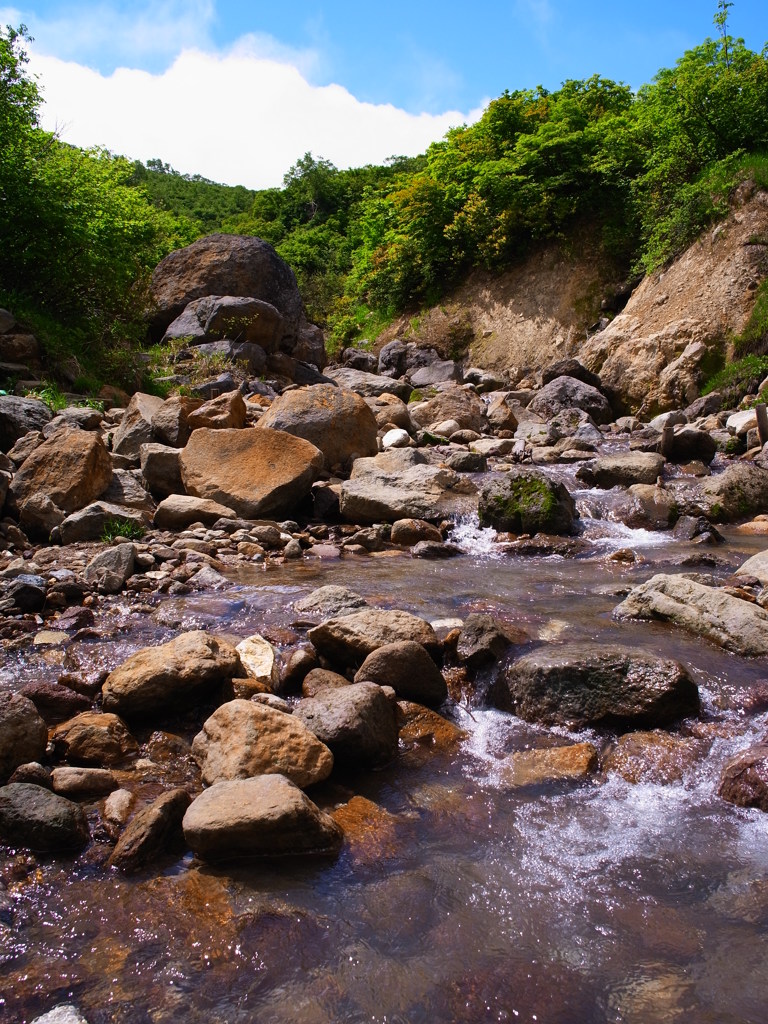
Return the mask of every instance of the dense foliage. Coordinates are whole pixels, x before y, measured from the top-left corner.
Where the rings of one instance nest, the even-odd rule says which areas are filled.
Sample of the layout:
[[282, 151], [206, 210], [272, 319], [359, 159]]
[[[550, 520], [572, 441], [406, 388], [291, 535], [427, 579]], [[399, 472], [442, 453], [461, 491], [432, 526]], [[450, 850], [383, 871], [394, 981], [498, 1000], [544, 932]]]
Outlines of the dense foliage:
[[[707, 224], [725, 213], [732, 190], [747, 173], [768, 187], [768, 121], [768, 48], [758, 54], [727, 34], [728, 2], [720, 0], [715, 20], [719, 37], [692, 49], [635, 94], [628, 86], [595, 76], [583, 81], [566, 81], [559, 90], [533, 89], [508, 92], [491, 102], [477, 124], [455, 128], [418, 158], [393, 158], [384, 165], [341, 170], [307, 152], [285, 175], [283, 187], [257, 191], [218, 185], [203, 178], [179, 174], [159, 160], [136, 164], [100, 151], [84, 152], [61, 144], [37, 125], [39, 94], [25, 69], [24, 30], [0, 33], [0, 301], [29, 304], [79, 333], [100, 353], [123, 338], [138, 337], [148, 272], [165, 251], [216, 230], [258, 235], [272, 243], [295, 270], [311, 317], [329, 328], [332, 340], [343, 342], [374, 331], [388, 316], [436, 299], [473, 266], [499, 270], [520, 259], [542, 240], [571, 238], [586, 225], [616, 273], [646, 273], [673, 257]], [[761, 351], [765, 313], [744, 344], [750, 351]]]

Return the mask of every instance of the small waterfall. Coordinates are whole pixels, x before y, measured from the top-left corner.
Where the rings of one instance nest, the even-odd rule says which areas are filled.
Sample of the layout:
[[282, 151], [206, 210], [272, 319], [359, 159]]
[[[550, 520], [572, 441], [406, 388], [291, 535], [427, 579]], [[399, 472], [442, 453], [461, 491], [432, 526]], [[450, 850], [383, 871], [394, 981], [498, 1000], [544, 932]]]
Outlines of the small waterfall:
[[450, 541], [465, 553], [482, 558], [502, 558], [504, 553], [496, 542], [497, 533], [492, 527], [480, 528], [478, 515], [475, 513], [458, 518], [451, 531]]

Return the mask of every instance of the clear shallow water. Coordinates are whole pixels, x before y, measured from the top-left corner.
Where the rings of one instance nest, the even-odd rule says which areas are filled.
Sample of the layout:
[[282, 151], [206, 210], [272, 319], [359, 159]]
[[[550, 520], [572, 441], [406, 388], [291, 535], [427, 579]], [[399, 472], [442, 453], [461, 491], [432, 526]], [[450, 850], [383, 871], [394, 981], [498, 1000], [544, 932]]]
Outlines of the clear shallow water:
[[[336, 862], [238, 865], [214, 870], [185, 856], [135, 880], [116, 877], [88, 859], [42, 861], [29, 872], [7, 868], [17, 923], [0, 934], [0, 1021], [25, 1021], [61, 1002], [74, 1002], [91, 1023], [188, 1021], [323, 1024], [334, 1022], [496, 1021], [763, 1024], [768, 970], [768, 815], [727, 806], [714, 796], [722, 762], [766, 733], [767, 715], [745, 711], [746, 699], [768, 666], [731, 655], [660, 623], [614, 623], [610, 613], [628, 587], [658, 571], [679, 571], [682, 559], [702, 550], [600, 521], [587, 524], [588, 555], [577, 559], [492, 557], [487, 538], [468, 524], [460, 544], [474, 552], [446, 562], [427, 562], [402, 556], [251, 570], [223, 593], [162, 600], [155, 617], [137, 616], [116, 601], [114, 641], [83, 644], [80, 655], [108, 668], [142, 645], [165, 640], [181, 628], [214, 628], [238, 635], [270, 629], [288, 643], [295, 600], [325, 582], [351, 586], [378, 606], [406, 608], [433, 620], [487, 609], [528, 634], [533, 642], [592, 639], [626, 643], [678, 658], [689, 667], [702, 691], [704, 717], [718, 726], [710, 748], [692, 761], [679, 783], [632, 785], [613, 775], [575, 786], [550, 785], [515, 791], [505, 788], [500, 761], [513, 750], [599, 736], [542, 730], [492, 709], [460, 706], [452, 712], [468, 737], [455, 751], [430, 758], [405, 756], [386, 771], [339, 781], [312, 795], [329, 807], [359, 793], [383, 811], [374, 828], [350, 841]], [[62, 671], [55, 657], [27, 650], [1, 669], [19, 680]], [[724, 565], [711, 571], [723, 576], [764, 542], [735, 536], [715, 552]], [[631, 547], [646, 560], [630, 566], [606, 560], [613, 547]]]

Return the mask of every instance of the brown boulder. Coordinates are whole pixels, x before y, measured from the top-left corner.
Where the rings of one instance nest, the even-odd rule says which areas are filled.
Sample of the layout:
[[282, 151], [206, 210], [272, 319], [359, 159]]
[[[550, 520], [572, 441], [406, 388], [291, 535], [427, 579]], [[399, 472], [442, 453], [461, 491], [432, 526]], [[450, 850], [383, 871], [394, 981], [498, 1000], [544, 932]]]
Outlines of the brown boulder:
[[245, 427], [247, 417], [245, 401], [239, 391], [232, 391], [219, 396], [206, 402], [188, 415], [187, 420], [190, 430], [195, 430], [200, 428], [219, 429], [235, 428], [240, 429]]
[[367, 656], [382, 646], [404, 640], [415, 641], [431, 652], [439, 652], [440, 644], [430, 624], [423, 619], [401, 610], [364, 609], [360, 611], [330, 619], [309, 630], [308, 637], [318, 651], [332, 662], [344, 666], [361, 665]]
[[15, 768], [24, 763], [38, 760], [44, 756], [47, 742], [47, 729], [33, 702], [24, 696], [0, 691], [0, 782], [8, 778]]
[[704, 744], [695, 738], [675, 736], [665, 732], [656, 730], [633, 732], [619, 737], [604, 758], [605, 771], [617, 773], [630, 783], [651, 782], [658, 784], [668, 784], [682, 780], [685, 773], [703, 750]]
[[188, 493], [203, 498], [208, 498], [227, 506], [244, 518], [258, 518], [268, 515], [288, 512], [310, 492], [311, 486], [323, 464], [322, 452], [305, 440], [280, 431], [266, 429], [220, 430], [201, 429], [194, 431], [181, 457], [182, 478]]
[[59, 430], [31, 453], [15, 476], [11, 484], [11, 491], [20, 505], [37, 492], [44, 494], [59, 508], [68, 513], [81, 509], [99, 497], [108, 487], [112, 478], [112, 466], [109, 454], [102, 440], [94, 433], [65, 427]]
[[128, 873], [140, 870], [161, 855], [175, 839], [182, 839], [182, 820], [190, 804], [190, 796], [184, 789], [178, 788], [163, 794], [150, 805], [138, 812], [121, 835], [108, 861], [109, 865]]
[[192, 300], [210, 296], [245, 296], [263, 300], [276, 307], [289, 322], [298, 325], [302, 317], [302, 302], [293, 272], [268, 243], [254, 237], [219, 234], [212, 234], [171, 253], [162, 260], [153, 273], [151, 287], [156, 310], [151, 326], [153, 336], [158, 340], [166, 328]]
[[188, 416], [203, 404], [201, 399], [189, 396], [173, 396], [165, 401], [152, 416], [151, 424], [155, 437], [160, 443], [177, 448], [185, 447], [191, 432], [188, 422]]
[[506, 758], [501, 770], [502, 783], [513, 788], [530, 785], [537, 785], [550, 782], [575, 781], [581, 780], [596, 769], [598, 761], [598, 752], [593, 744], [586, 742], [563, 747], [536, 749], [516, 752]]
[[138, 392], [132, 396], [112, 441], [112, 451], [116, 454], [138, 459], [141, 445], [155, 440], [153, 430], [153, 418], [159, 414], [164, 405], [163, 398]]
[[52, 739], [57, 752], [73, 764], [99, 766], [118, 764], [136, 755], [139, 749], [138, 744], [127, 728], [124, 722], [115, 714], [87, 711], [56, 727], [52, 735]]
[[459, 429], [476, 431], [482, 433], [487, 424], [485, 404], [474, 392], [457, 387], [446, 390], [434, 398], [409, 408], [411, 419], [423, 428], [440, 421], [455, 420]]
[[169, 706], [188, 706], [216, 685], [239, 674], [239, 657], [234, 647], [225, 641], [201, 631], [193, 631], [182, 634], [165, 644], [139, 651], [110, 673], [103, 687], [103, 705], [105, 710], [118, 712], [129, 716], [140, 715]]
[[763, 743], [749, 748], [727, 762], [722, 773], [718, 794], [722, 799], [743, 807], [754, 807], [768, 812], [768, 744]]
[[341, 847], [343, 835], [339, 827], [324, 813], [291, 781], [280, 775], [265, 775], [252, 778], [220, 782], [206, 790], [191, 804], [183, 819], [184, 836], [191, 849], [201, 857], [215, 860], [249, 857], [307, 854], [336, 854]]
[[204, 784], [211, 785], [221, 781], [271, 774], [282, 774], [301, 788], [322, 781], [330, 775], [333, 767], [333, 756], [328, 748], [295, 716], [249, 700], [233, 700], [219, 707], [207, 720], [193, 742], [192, 752], [202, 770]]
[[232, 519], [236, 518], [235, 513], [229, 508], [214, 501], [182, 494], [173, 494], [164, 499], [157, 507], [154, 518], [154, 524], [156, 528], [166, 530], [181, 530], [196, 522], [200, 522], [207, 526], [211, 526], [220, 518]]
[[277, 398], [258, 422], [258, 429], [269, 428], [280, 430], [309, 441], [323, 452], [327, 467], [347, 463], [352, 456], [372, 456], [378, 453], [376, 418], [363, 398], [351, 391], [329, 384], [319, 384], [287, 392]]
[[391, 686], [398, 698], [430, 706], [437, 706], [447, 698], [447, 687], [445, 679], [433, 660], [421, 644], [407, 640], [384, 645], [368, 655], [354, 678], [355, 682], [371, 681], [381, 686]]

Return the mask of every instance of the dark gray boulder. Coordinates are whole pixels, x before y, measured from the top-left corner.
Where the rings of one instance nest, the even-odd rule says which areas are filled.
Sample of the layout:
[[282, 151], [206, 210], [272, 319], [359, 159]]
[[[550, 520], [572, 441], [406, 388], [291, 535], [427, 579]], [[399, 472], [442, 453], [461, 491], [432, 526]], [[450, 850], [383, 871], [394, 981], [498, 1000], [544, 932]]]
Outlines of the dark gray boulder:
[[609, 402], [602, 393], [595, 388], [573, 377], [567, 376], [559, 376], [543, 387], [533, 398], [528, 407], [529, 411], [547, 419], [552, 418], [564, 409], [578, 408], [588, 413], [597, 424], [608, 424], [614, 419]]
[[422, 645], [413, 641], [402, 641], [382, 646], [367, 656], [354, 678], [355, 683], [369, 681], [381, 686], [391, 686], [398, 698], [430, 706], [439, 706], [446, 698], [448, 693], [445, 679], [432, 658]]
[[38, 400], [8, 395], [0, 395], [0, 451], [7, 452], [12, 448], [15, 442], [31, 431], [42, 431], [43, 427], [53, 418], [53, 414], [46, 404]]
[[85, 814], [77, 804], [42, 787], [27, 783], [13, 783], [0, 788], [0, 837], [4, 843], [42, 852], [57, 852], [61, 850], [80, 849], [89, 841], [90, 833]]
[[397, 751], [398, 733], [395, 705], [387, 697], [379, 686], [372, 682], [360, 682], [343, 687], [322, 689], [315, 697], [302, 700], [293, 714], [333, 752], [335, 765], [342, 768], [365, 770], [380, 767], [392, 760]]

